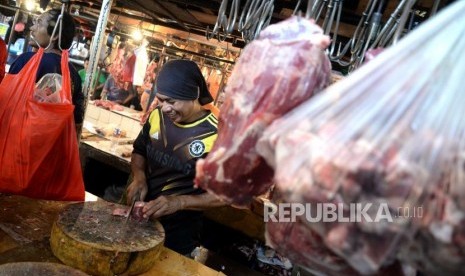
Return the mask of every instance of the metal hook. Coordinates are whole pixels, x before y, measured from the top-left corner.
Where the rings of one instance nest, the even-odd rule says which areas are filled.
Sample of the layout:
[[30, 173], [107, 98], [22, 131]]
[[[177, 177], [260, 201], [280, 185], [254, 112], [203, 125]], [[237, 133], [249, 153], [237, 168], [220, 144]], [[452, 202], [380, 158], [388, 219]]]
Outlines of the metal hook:
[[246, 28], [244, 27], [245, 23], [244, 20], [247, 20], [244, 18], [246, 15], [246, 11], [248, 11], [251, 4], [253, 0], [247, 0], [245, 5], [240, 16], [238, 23], [238, 31], [241, 32]]
[[247, 11], [244, 24], [242, 25], [242, 29], [249, 29], [253, 26], [256, 21], [258, 15], [261, 11], [262, 7], [266, 0], [262, 2], [262, 5], [260, 5], [260, 0], [252, 0], [249, 8]]
[[209, 36], [209, 28], [207, 25], [206, 36], [208, 40], [212, 38], [218, 31], [220, 27], [223, 20], [223, 16], [227, 6], [228, 0], [223, 0], [220, 6], [218, 13], [218, 17], [214, 27], [212, 31]]
[[[217, 35], [217, 37], [220, 42], [225, 40], [229, 34], [231, 34], [234, 28], [236, 22], [237, 16], [240, 6], [240, 0], [233, 0], [231, 4], [230, 12], [229, 13], [229, 17], [226, 16], [226, 11], [228, 3], [228, 0], [222, 0], [219, 11], [217, 20], [213, 29], [210, 34], [209, 26], [206, 30], [206, 37], [208, 40]], [[219, 34], [221, 29], [223, 30], [223, 35]]]
[[338, 33], [340, 20], [342, 11], [343, 4], [343, 0], [339, 0], [341, 1], [336, 1], [336, 10], [337, 10], [335, 26], [333, 33], [333, 36], [331, 40], [331, 45], [329, 49], [329, 58], [334, 61], [334, 60], [342, 58], [347, 52], [349, 48], [350, 43], [346, 44], [341, 52], [340, 48], [341, 44], [339, 44], [339, 47], [338, 52], [336, 56], [333, 56], [334, 51], [337, 40]]
[[315, 7], [313, 7], [312, 11], [312, 15], [315, 14], [316, 14], [313, 18], [317, 21], [319, 20], [322, 13], [324, 9], [327, 5], [328, 0], [321, 0], [323, 1], [318, 1], [315, 3]]
[[240, 18], [238, 22], [238, 31], [240, 31], [245, 42], [247, 43], [251, 41], [258, 36], [261, 30], [266, 27], [270, 23], [272, 15], [274, 8], [274, 0], [247, 0], [247, 1], [242, 11]]
[[399, 24], [398, 25], [395, 33], [394, 34], [393, 41], [393, 45], [395, 45], [398, 41], [406, 23], [409, 15], [414, 4], [415, 4], [416, 0], [409, 0], [403, 11], [401, 16], [399, 20]]
[[[234, 26], [236, 22], [237, 16], [239, 9], [240, 4], [240, 0], [233, 0], [232, 4], [231, 5], [231, 9], [229, 15], [228, 24], [227, 22], [226, 32], [227, 34], [231, 34], [233, 30]], [[231, 15], [234, 14], [233, 16]]]
[[206, 34], [206, 39], [209, 40], [213, 37], [213, 31], [210, 32], [210, 29], [208, 25], [206, 28], [206, 32], [205, 36]]
[[391, 14], [389, 18], [379, 33], [372, 46], [373, 47], [383, 47], [387, 45], [387, 43], [392, 36], [393, 35], [393, 31], [391, 30], [395, 29], [398, 23], [398, 17], [408, 0], [402, 0]]
[[273, 1], [270, 1], [266, 3], [264, 8], [260, 16], [260, 19], [257, 25], [254, 29], [255, 29], [254, 38], [258, 37], [258, 36], [262, 29], [266, 27], [269, 23], [271, 21], [272, 13], [273, 15], [274, 6]]
[[62, 51], [64, 50], [61, 47], [62, 32], [63, 18], [64, 11], [65, 7], [65, 2], [63, 2], [62, 6], [61, 13], [58, 20], [59, 22], [59, 29], [58, 46], [61, 52]]
[[[371, 0], [367, 5], [352, 37], [344, 46], [341, 51], [341, 45], [340, 43], [336, 54], [334, 56], [337, 40], [337, 34], [342, 10], [343, 0], [330, 0], [327, 6], [323, 27], [325, 34], [330, 34], [334, 22], [335, 26], [333, 34], [331, 45], [328, 51], [330, 60], [350, 69], [356, 68], [363, 60], [363, 56], [370, 44], [377, 34], [381, 18], [381, 15], [378, 11], [374, 13], [375, 7], [377, 6], [378, 0]], [[315, 7], [316, 17], [314, 18], [319, 18], [324, 8], [318, 2]], [[350, 61], [343, 61], [342, 59], [349, 51], [350, 48]], [[381, 3], [378, 10], [380, 10], [382, 3]], [[321, 2], [328, 2], [327, 0]]]
[[330, 0], [330, 1], [327, 7], [326, 14], [325, 18], [323, 22], [322, 27], [324, 31], [324, 34], [329, 34], [331, 30], [332, 24], [334, 20], [334, 15], [335, 17], [336, 10], [339, 0]]
[[65, 4], [64, 1], [61, 8], [61, 12], [57, 19], [56, 23], [52, 32], [50, 41], [48, 45], [45, 49], [46, 50], [47, 50], [51, 47], [53, 40], [54, 37], [58, 27], [59, 27], [58, 40], [58, 46], [61, 51], [63, 50], [61, 47], [61, 43], [62, 25], [62, 19], [64, 12], [65, 8]]
[[293, 11], [292, 15], [296, 15], [298, 9], [299, 9], [301, 2], [301, 0], [298, 0], [298, 1]]
[[307, 7], [305, 15], [305, 18], [308, 19], [311, 17], [312, 13], [313, 4], [314, 4], [313, 0], [308, 0]]

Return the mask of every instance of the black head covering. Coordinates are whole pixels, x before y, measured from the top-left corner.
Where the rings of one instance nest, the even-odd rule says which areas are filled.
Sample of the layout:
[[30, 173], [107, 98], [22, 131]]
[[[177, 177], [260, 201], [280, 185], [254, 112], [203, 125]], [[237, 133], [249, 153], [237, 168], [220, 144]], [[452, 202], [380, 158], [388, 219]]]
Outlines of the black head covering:
[[195, 62], [188, 60], [172, 60], [163, 65], [157, 77], [157, 90], [162, 94], [171, 98], [181, 100], [193, 100], [198, 99], [200, 104], [203, 105], [207, 104], [213, 101], [213, 98], [208, 90], [205, 80], [199, 68]]

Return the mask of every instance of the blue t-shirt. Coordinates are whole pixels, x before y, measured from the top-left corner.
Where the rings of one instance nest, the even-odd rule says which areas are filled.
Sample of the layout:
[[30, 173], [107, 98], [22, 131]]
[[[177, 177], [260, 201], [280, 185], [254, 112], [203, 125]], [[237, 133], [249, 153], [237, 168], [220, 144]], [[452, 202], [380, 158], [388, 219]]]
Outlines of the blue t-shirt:
[[[80, 76], [74, 66], [70, 62], [69, 64], [71, 83], [72, 102], [75, 106], [74, 113], [75, 124], [80, 124], [83, 122], [84, 112], [84, 100], [85, 98], [82, 89]], [[53, 53], [44, 53], [41, 61], [39, 66], [36, 78], [36, 82], [40, 80], [45, 74], [52, 73], [56, 73], [61, 74], [61, 56], [57, 54]], [[21, 69], [25, 66], [30, 59], [34, 56], [35, 52], [26, 52], [18, 57], [11, 65], [9, 69], [9, 74], [15, 74], [19, 73]]]
[[123, 101], [127, 98], [129, 93], [125, 90], [118, 86], [116, 82], [112, 76], [109, 76], [105, 83], [103, 90], [107, 91], [107, 100], [114, 101], [119, 101], [117, 100]]

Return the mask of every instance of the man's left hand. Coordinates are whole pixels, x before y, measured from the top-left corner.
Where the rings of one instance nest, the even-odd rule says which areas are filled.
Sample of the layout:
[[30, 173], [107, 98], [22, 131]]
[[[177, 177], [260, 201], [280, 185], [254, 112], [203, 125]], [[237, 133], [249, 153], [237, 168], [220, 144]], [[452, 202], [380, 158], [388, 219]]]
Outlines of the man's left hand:
[[148, 217], [157, 218], [167, 215], [172, 214], [182, 209], [182, 203], [181, 199], [177, 196], [161, 196], [145, 204], [143, 208], [144, 218]]

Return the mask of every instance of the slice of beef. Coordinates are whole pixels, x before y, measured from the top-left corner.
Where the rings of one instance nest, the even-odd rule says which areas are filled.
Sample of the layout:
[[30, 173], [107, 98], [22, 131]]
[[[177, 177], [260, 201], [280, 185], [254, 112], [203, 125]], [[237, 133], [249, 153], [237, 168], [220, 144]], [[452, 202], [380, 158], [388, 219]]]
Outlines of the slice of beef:
[[95, 106], [96, 106], [109, 110], [113, 109], [111, 108], [116, 104], [110, 101], [104, 100], [95, 100], [94, 102]]
[[257, 153], [255, 147], [265, 128], [278, 118], [329, 85], [331, 71], [329, 60], [323, 50], [329, 45], [329, 39], [313, 21], [297, 17], [293, 17], [280, 23], [268, 26], [260, 35], [258, 39], [246, 46], [241, 55], [228, 82], [225, 92], [226, 98], [220, 112], [218, 138], [209, 156], [197, 163], [196, 185], [215, 193], [228, 202], [244, 204], [250, 201], [253, 197], [266, 193], [272, 185], [273, 170]]

